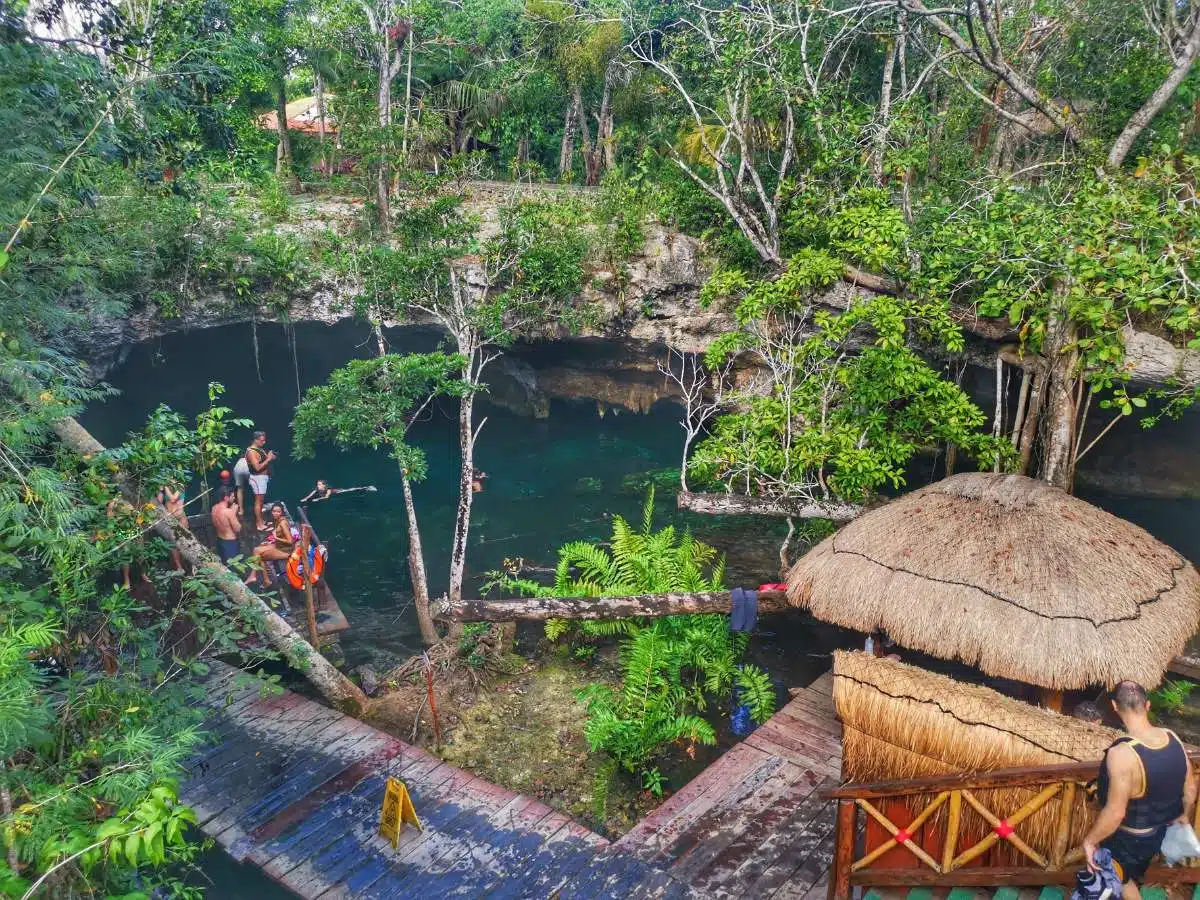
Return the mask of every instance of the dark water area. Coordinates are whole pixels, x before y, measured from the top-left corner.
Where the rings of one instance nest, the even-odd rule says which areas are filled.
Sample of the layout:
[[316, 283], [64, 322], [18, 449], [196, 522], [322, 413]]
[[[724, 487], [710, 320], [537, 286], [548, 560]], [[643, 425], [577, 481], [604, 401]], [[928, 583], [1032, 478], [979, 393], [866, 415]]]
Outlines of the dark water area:
[[[279, 453], [268, 497], [296, 501], [321, 477], [338, 487], [374, 484], [379, 492], [354, 494], [309, 506], [310, 519], [332, 553], [327, 579], [353, 627], [341, 639], [350, 667], [365, 662], [384, 668], [420, 650], [407, 565], [408, 536], [397, 468], [384, 452], [319, 446], [315, 460], [292, 459], [289, 426], [298, 394], [290, 340], [280, 325], [258, 327], [261, 384], [257, 375], [249, 326], [230, 326], [170, 336], [135, 347], [108, 379], [120, 395], [87, 411], [82, 421], [106, 445], [117, 444], [162, 402], [190, 418], [207, 406], [207, 383], [219, 380], [227, 390], [221, 401], [268, 432], [269, 446]], [[577, 402], [553, 401], [547, 420], [526, 419], [482, 401], [477, 404], [477, 420], [487, 419], [477, 445], [477, 465], [489, 474], [485, 491], [475, 496], [469, 547], [469, 592], [479, 590], [486, 573], [519, 556], [532, 565], [553, 566], [559, 546], [571, 540], [607, 540], [613, 513], [638, 522], [645, 497], [647, 474], [677, 467], [682, 444], [678, 408], [663, 402], [644, 415], [600, 407], [591, 399]], [[455, 409], [446, 404], [415, 425], [409, 437], [428, 454], [429, 478], [414, 488], [432, 593], [445, 591], [457, 495], [459, 463]], [[774, 581], [783, 530], [773, 523], [694, 516], [674, 510], [674, 489], [658, 490], [655, 524], [688, 527], [727, 555], [730, 584]], [[365, 327], [348, 321], [334, 326], [303, 324], [294, 328], [300, 390], [321, 382], [348, 359], [374, 354], [374, 341]], [[763, 625], [779, 630], [756, 643], [755, 652], [786, 685], [818, 675], [830, 643], [819, 635], [827, 627], [792, 616]], [[438, 344], [436, 332], [416, 328], [387, 334], [396, 352], [428, 351]], [[543, 348], [534, 365], [562, 364]], [[250, 434], [239, 429], [233, 441], [243, 447]], [[189, 512], [200, 512], [200, 502], [190, 502]], [[187, 499], [199, 496], [196, 484]]]
[[[342, 639], [350, 667], [365, 662], [385, 667], [420, 650], [406, 561], [408, 540], [397, 470], [383, 452], [319, 446], [315, 460], [292, 459], [289, 425], [298, 394], [350, 359], [374, 354], [374, 339], [363, 324], [347, 321], [331, 326], [302, 322], [290, 332], [278, 325], [258, 326], [260, 382], [249, 325], [237, 325], [172, 335], [133, 348], [109, 379], [120, 395], [87, 411], [83, 421], [105, 444], [117, 444], [161, 402], [190, 417], [205, 408], [208, 382], [219, 381], [227, 388], [222, 401], [269, 433], [269, 445], [279, 453], [269, 496], [295, 502], [321, 477], [338, 487], [375, 484], [379, 492], [349, 495], [309, 507], [312, 521], [331, 550], [330, 583], [353, 627]], [[649, 474], [677, 468], [681, 446], [678, 407], [662, 401], [644, 415], [605, 407], [589, 397], [573, 402], [553, 400], [547, 420], [524, 418], [481, 400], [477, 405], [477, 420], [487, 417], [477, 447], [477, 465], [491, 476], [474, 503], [469, 549], [469, 591], [478, 591], [486, 573], [517, 557], [537, 566], [553, 566], [557, 548], [570, 540], [603, 540], [609, 537], [613, 513], [638, 520]], [[1089, 464], [1105, 477], [1080, 483], [1079, 496], [1142, 526], [1195, 561], [1200, 560], [1200, 499], [1137, 496], [1138, 472], [1151, 467], [1158, 482], [1186, 483], [1200, 436], [1200, 413], [1146, 431], [1122, 422]], [[453, 406], [438, 407], [412, 429], [411, 438], [428, 453], [429, 477], [414, 489], [432, 592], [444, 592], [458, 485], [458, 448]], [[657, 496], [655, 524], [685, 526], [728, 556], [728, 583], [751, 585], [775, 579], [783, 525], [769, 521], [695, 516], [675, 511], [669, 477]], [[821, 673], [830, 648], [852, 644], [854, 637], [799, 615], [767, 618], [751, 654], [785, 684], [796, 685]], [[582, 353], [611, 352], [612, 346], [541, 345], [522, 354], [535, 370], [571, 364]], [[386, 335], [394, 352], [432, 351], [441, 339], [435, 330], [393, 329]], [[939, 461], [922, 460], [910, 472], [908, 488], [920, 487], [939, 474]], [[233, 442], [243, 447], [249, 433], [236, 433]]]

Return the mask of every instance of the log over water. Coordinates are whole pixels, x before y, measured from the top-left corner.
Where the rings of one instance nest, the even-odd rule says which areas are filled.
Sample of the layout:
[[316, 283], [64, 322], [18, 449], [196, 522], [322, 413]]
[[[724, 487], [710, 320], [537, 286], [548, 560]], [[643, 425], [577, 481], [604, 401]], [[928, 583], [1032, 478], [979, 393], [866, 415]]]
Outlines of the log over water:
[[[190, 532], [180, 526], [177, 520], [156, 502], [154, 531], [178, 549], [181, 558], [192, 567], [196, 576], [204, 579], [236, 605], [249, 608], [262, 617], [262, 632], [267, 639], [295, 668], [299, 669], [321, 694], [334, 705], [355, 713], [365, 710], [369, 704], [364, 693], [323, 656], [312, 648], [288, 623], [272, 610], [212, 553], [200, 544]], [[54, 424], [54, 431], [61, 441], [81, 456], [102, 453], [106, 448], [73, 418], [65, 418]]]
[[[545, 597], [496, 600], [464, 600], [453, 605], [446, 601], [434, 605], [435, 617], [462, 622], [482, 622], [543, 621], [554, 618], [577, 619], [609, 619], [714, 613], [729, 614], [732, 604], [731, 593], [727, 591], [692, 593], [670, 593], [612, 597]], [[792, 608], [784, 591], [761, 591], [758, 595], [759, 613], [779, 612]]]
[[699, 513], [717, 515], [750, 515], [782, 518], [787, 517], [803, 519], [826, 519], [836, 522], [849, 522], [864, 513], [864, 507], [858, 505], [832, 502], [778, 501], [743, 495], [719, 493], [695, 493], [681, 490], [677, 497], [677, 507]]

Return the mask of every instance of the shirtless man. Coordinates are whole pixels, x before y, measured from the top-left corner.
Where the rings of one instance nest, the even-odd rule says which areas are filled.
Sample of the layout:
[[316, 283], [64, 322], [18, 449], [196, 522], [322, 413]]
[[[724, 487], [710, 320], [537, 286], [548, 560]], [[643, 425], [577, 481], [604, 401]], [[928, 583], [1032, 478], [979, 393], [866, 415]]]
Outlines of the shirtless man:
[[238, 538], [242, 525], [238, 510], [235, 493], [231, 490], [225, 490], [211, 512], [212, 523], [217, 537], [217, 549], [220, 559], [226, 564], [240, 553]]
[[254, 511], [256, 528], [260, 531], [267, 531], [272, 527], [264, 522], [263, 507], [271, 472], [271, 463], [276, 457], [275, 451], [264, 451], [267, 440], [266, 431], [255, 431], [251, 443], [244, 455], [250, 470], [249, 483], [254, 496]]

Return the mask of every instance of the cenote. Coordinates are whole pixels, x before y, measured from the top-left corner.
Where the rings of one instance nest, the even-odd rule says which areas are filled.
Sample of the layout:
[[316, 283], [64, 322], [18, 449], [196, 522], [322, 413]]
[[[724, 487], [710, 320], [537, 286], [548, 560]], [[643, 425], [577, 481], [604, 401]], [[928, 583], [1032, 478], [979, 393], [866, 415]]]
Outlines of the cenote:
[[[190, 417], [207, 406], [207, 385], [215, 380], [227, 388], [221, 401], [268, 433], [270, 446], [279, 453], [269, 495], [291, 502], [305, 495], [319, 477], [335, 486], [376, 485], [379, 492], [355, 494], [310, 507], [312, 522], [331, 549], [330, 584], [353, 627], [341, 638], [349, 669], [366, 662], [383, 669], [422, 649], [413, 611], [406, 558], [408, 543], [398, 472], [384, 451], [341, 451], [330, 445], [319, 446], [315, 460], [292, 459], [289, 424], [299, 391], [320, 382], [349, 359], [375, 353], [375, 339], [363, 325], [347, 321], [332, 326], [301, 322], [291, 333], [276, 325], [258, 325], [260, 382], [249, 325], [233, 325], [171, 335], [133, 347], [107, 380], [120, 394], [89, 410], [83, 421], [104, 444], [117, 444], [161, 402]], [[670, 470], [677, 470], [682, 443], [678, 406], [663, 400], [643, 414], [608, 406], [591, 397], [552, 401], [548, 418], [521, 417], [484, 400], [477, 406], [477, 422], [486, 418], [477, 447], [477, 465], [488, 474], [485, 491], [475, 498], [470, 535], [468, 590], [478, 590], [489, 572], [516, 557], [538, 566], [553, 565], [558, 547], [571, 540], [606, 540], [614, 513], [637, 521], [652, 474], [666, 484], [656, 492], [655, 526], [675, 522], [727, 554], [729, 583], [773, 581], [783, 529], [762, 522], [697, 516], [676, 511]], [[444, 591], [458, 487], [458, 442], [453, 407], [437, 408], [415, 425], [410, 437], [428, 453], [429, 477], [414, 489], [433, 596]], [[797, 684], [816, 675], [837, 631], [810, 621], [812, 655], [780, 652], [771, 670], [783, 684]], [[437, 335], [423, 330], [392, 329], [386, 337], [395, 352], [427, 351], [437, 345]], [[540, 350], [534, 364], [551, 365], [560, 359], [553, 348]], [[788, 634], [791, 651], [804, 636]]]
[[[311, 518], [332, 551], [329, 581], [352, 625], [341, 638], [348, 670], [367, 662], [380, 672], [422, 650], [413, 610], [406, 559], [408, 542], [396, 468], [384, 453], [319, 447], [315, 460], [292, 459], [289, 425], [298, 394], [350, 359], [375, 353], [374, 338], [363, 325], [348, 321], [332, 326], [305, 322], [287, 330], [277, 325], [258, 326], [260, 381], [249, 325], [232, 325], [171, 335], [132, 348], [107, 380], [120, 394], [89, 410], [83, 421], [103, 443], [116, 444], [161, 402], [191, 417], [207, 405], [207, 385], [216, 380], [227, 388], [222, 401], [266, 431], [279, 456], [270, 495], [294, 502], [321, 477], [335, 486], [376, 485], [379, 492], [338, 498], [310, 508]], [[469, 591], [479, 591], [488, 573], [517, 556], [536, 566], [552, 566], [558, 547], [571, 540], [605, 541], [613, 513], [637, 520], [651, 478], [657, 476], [656, 525], [673, 522], [714, 545], [729, 557], [728, 584], [774, 581], [782, 529], [768, 521], [694, 516], [676, 511], [671, 471], [677, 470], [681, 445], [678, 407], [666, 399], [637, 414], [586, 395], [552, 401], [546, 418], [520, 416], [485, 399], [477, 406], [477, 421], [487, 418], [477, 448], [478, 466], [489, 474], [484, 493], [476, 497], [469, 549]], [[428, 453], [429, 476], [415, 491], [433, 593], [443, 592], [458, 488], [458, 446], [453, 407], [437, 408], [416, 425], [411, 437]], [[748, 655], [772, 675], [782, 704], [788, 686], [803, 685], [826, 669], [832, 648], [856, 645], [860, 637], [800, 614], [765, 618]], [[1081, 495], [1143, 526], [1195, 560], [1200, 553], [1192, 527], [1198, 501], [1121, 497], [1081, 485]], [[238, 865], [216, 849], [202, 856], [199, 864], [217, 897], [286, 896], [286, 892], [253, 867]], [[667, 767], [676, 788], [734, 742], [727, 728], [722, 728], [717, 749]], [[386, 335], [394, 351], [432, 350], [439, 338], [430, 331], [394, 329]], [[567, 364], [581, 349], [574, 347], [515, 348], [535, 368]], [[1196, 432], [1195, 418], [1165, 425], [1157, 438], [1186, 445]], [[1140, 432], [1127, 428], [1114, 438], [1127, 453], [1136, 454], [1146, 441]], [[910, 486], [924, 484], [931, 477], [921, 464], [913, 469]], [[931, 668], [959, 669], [925, 659]]]
[[[82, 420], [105, 444], [117, 444], [161, 402], [191, 417], [206, 406], [208, 383], [219, 382], [227, 388], [222, 402], [269, 433], [269, 443], [279, 454], [270, 496], [292, 501], [308, 492], [318, 477], [336, 486], [375, 484], [379, 492], [350, 495], [311, 507], [312, 520], [333, 553], [329, 579], [353, 627], [341, 640], [349, 669], [366, 662], [383, 668], [420, 651], [406, 562], [407, 537], [396, 469], [385, 453], [320, 446], [315, 460], [292, 459], [289, 424], [299, 391], [322, 382], [339, 364], [375, 353], [375, 340], [364, 325], [349, 320], [334, 324], [258, 325], [258, 367], [250, 326], [242, 324], [172, 334], [132, 347], [107, 380], [120, 393], [89, 410]], [[488, 572], [517, 557], [538, 566], [553, 565], [557, 549], [569, 540], [605, 540], [613, 513], [637, 519], [651, 478], [657, 473], [656, 526], [674, 522], [727, 554], [727, 583], [757, 584], [774, 578], [783, 529], [770, 521], [698, 516], [676, 511], [670, 471], [678, 468], [681, 446], [680, 407], [664, 399], [642, 414], [608, 405], [591, 395], [552, 401], [547, 418], [524, 417], [484, 400], [477, 405], [477, 422], [486, 417], [477, 449], [478, 466], [489, 474], [486, 490], [475, 499], [469, 547], [469, 590], [479, 590]], [[458, 487], [458, 446], [452, 407], [435, 409], [413, 428], [412, 437], [428, 454], [429, 475], [415, 492], [433, 595], [443, 591]], [[820, 673], [829, 650], [854, 638], [805, 616], [773, 618], [774, 631], [756, 640], [752, 651], [784, 687]], [[1200, 559], [1194, 522], [1200, 501], [1122, 496], [1088, 485], [1085, 473], [1078, 493], [1090, 501], [1140, 525], [1193, 560]], [[1200, 417], [1191, 415], [1147, 433], [1131, 425], [1117, 429], [1097, 465], [1109, 468], [1153, 448], [1190, 446], [1200, 430]], [[388, 329], [388, 344], [396, 353], [436, 348], [439, 335], [427, 329]], [[577, 343], [514, 349], [529, 356], [534, 368], [559, 365], [582, 352]], [[909, 487], [925, 483], [931, 475], [915, 465]]]

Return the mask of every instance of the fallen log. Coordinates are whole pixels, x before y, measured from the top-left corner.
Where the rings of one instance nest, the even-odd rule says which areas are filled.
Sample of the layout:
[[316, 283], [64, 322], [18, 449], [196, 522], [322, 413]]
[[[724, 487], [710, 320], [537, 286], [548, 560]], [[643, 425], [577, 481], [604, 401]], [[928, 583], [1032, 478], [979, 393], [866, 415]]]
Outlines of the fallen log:
[[[480, 599], [466, 600], [453, 604], [444, 599], [433, 606], [435, 618], [461, 622], [488, 622], [543, 621], [556, 618], [591, 620], [700, 614], [729, 614], [732, 604], [731, 591], [691, 593], [671, 593], [610, 597], [550, 597], [516, 598], [489, 601]], [[758, 606], [760, 613], [773, 613], [791, 609], [785, 591], [759, 591]]]
[[874, 292], [894, 296], [900, 296], [903, 292], [903, 286], [895, 279], [862, 270], [850, 264], [844, 264], [841, 278], [852, 285], [864, 287]]
[[864, 512], [864, 507], [854, 504], [826, 502], [770, 500], [746, 495], [719, 493], [697, 493], [682, 491], [677, 494], [677, 507], [699, 513], [717, 515], [746, 515], [782, 518], [787, 517], [803, 519], [826, 519], [836, 522], [847, 522], [856, 518]]
[[[306, 641], [284, 620], [209, 551], [160, 504], [156, 502], [154, 531], [178, 549], [182, 559], [192, 567], [196, 576], [202, 578], [236, 605], [253, 610], [262, 617], [262, 633], [293, 667], [298, 669], [329, 702], [343, 711], [357, 713], [367, 709], [368, 701], [363, 692]], [[67, 417], [53, 424], [54, 430], [60, 441], [81, 456], [94, 455], [105, 451], [105, 447], [74, 419]]]

